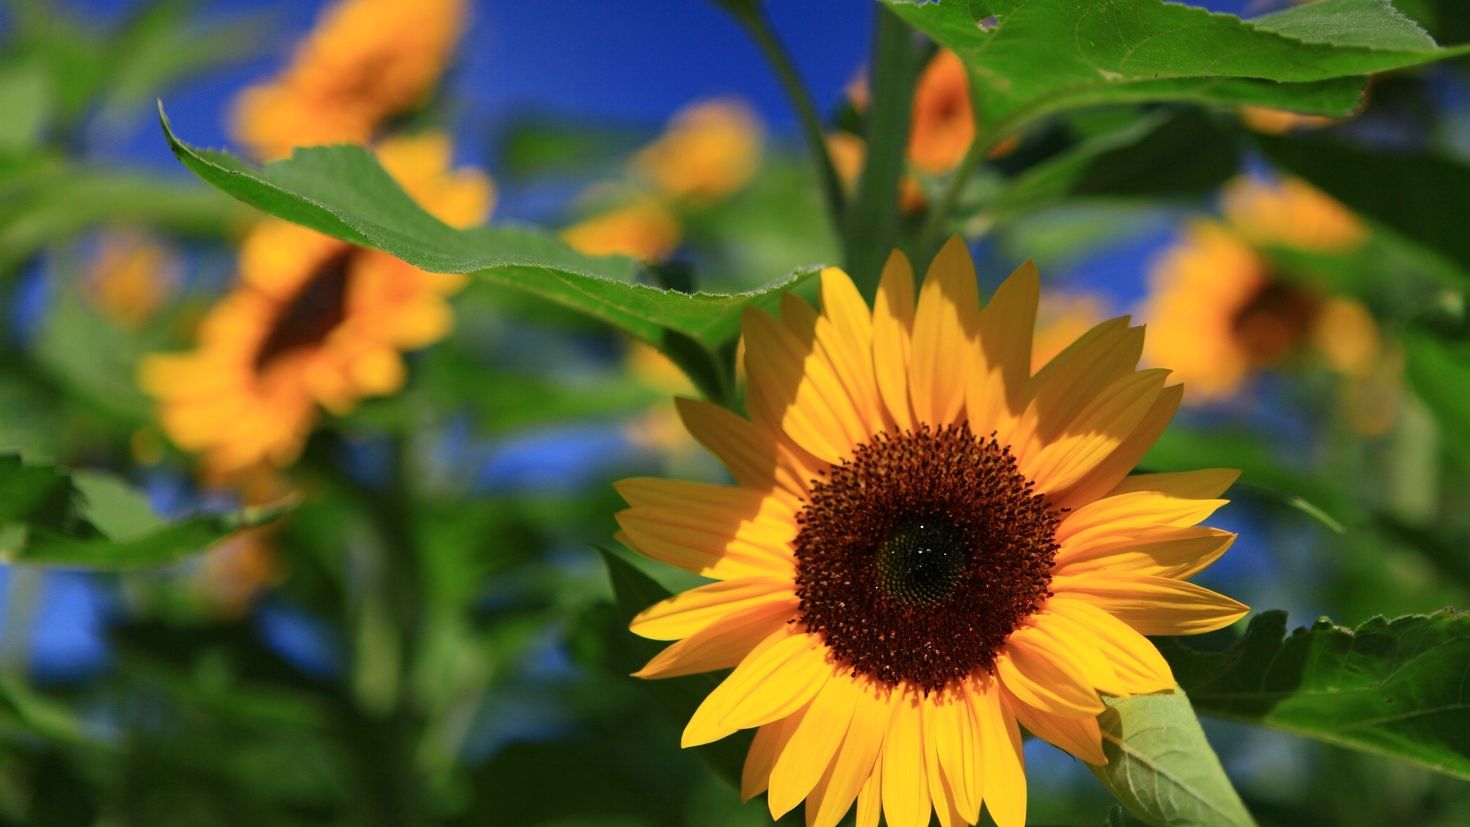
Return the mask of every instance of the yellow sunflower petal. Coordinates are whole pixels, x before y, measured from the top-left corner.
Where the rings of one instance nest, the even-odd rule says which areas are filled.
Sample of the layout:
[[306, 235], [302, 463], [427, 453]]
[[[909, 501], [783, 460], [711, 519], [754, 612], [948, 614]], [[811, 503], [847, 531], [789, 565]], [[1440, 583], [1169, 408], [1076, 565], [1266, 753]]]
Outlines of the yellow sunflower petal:
[[927, 743], [933, 739], [939, 764], [949, 785], [948, 790], [956, 809], [965, 816], [966, 822], [973, 823], [978, 820], [980, 807], [979, 772], [979, 748], [980, 734], [976, 731], [974, 718], [967, 697], [957, 691], [934, 694], [926, 705], [925, 737]]
[[1182, 401], [1183, 385], [1172, 385], [1163, 389], [1143, 419], [1129, 436], [1105, 459], [1100, 462], [1082, 479], [1064, 495], [1054, 499], [1058, 508], [1071, 508], [1103, 496], [1125, 478], [1154, 444], [1172, 419]]
[[863, 785], [858, 796], [855, 821], [855, 827], [878, 827], [882, 811], [882, 761], [878, 760]]
[[781, 753], [772, 771], [767, 804], [774, 819], [778, 820], [803, 800], [812, 790], [831, 764], [854, 714], [859, 691], [854, 681], [839, 678], [827, 681], [812, 701], [801, 723]]
[[880, 393], [895, 423], [903, 430], [912, 430], [915, 421], [910, 401], [908, 368], [910, 363], [911, 341], [915, 313], [914, 276], [910, 263], [902, 251], [894, 250], [887, 259], [874, 302], [872, 359]]
[[761, 311], [750, 310], [743, 316], [743, 330], [746, 344], [747, 404], [755, 421], [785, 433], [804, 449], [826, 462], [838, 463], [862, 440], [866, 427], [859, 417], [856, 407], [823, 354], [815, 351], [813, 341], [801, 341], [782, 323]]
[[794, 585], [789, 581], [759, 578], [751, 578], [712, 583], [676, 594], [640, 612], [630, 623], [630, 630], [642, 637], [659, 640], [677, 640], [690, 636], [723, 618], [762, 605], [780, 603], [795, 607]]
[[1012, 451], [1020, 461], [1055, 438], [1091, 400], [1116, 380], [1133, 372], [1141, 352], [1144, 330], [1140, 327], [1129, 327], [1127, 316], [1100, 323], [1079, 338], [1039, 371], [1031, 381], [1028, 390], [1031, 400], [1019, 420], [1012, 438]]
[[1096, 717], [1065, 718], [1047, 713], [1029, 706], [1007, 691], [1002, 696], [1007, 709], [1015, 715], [1021, 725], [1033, 734], [1087, 763], [1100, 766], [1107, 763], [1101, 741], [1101, 732]]
[[996, 432], [999, 439], [1007, 440], [1027, 401], [1026, 391], [1031, 376], [1030, 365], [1033, 338], [1040, 292], [1039, 274], [1033, 262], [1026, 261], [1002, 283], [981, 313], [980, 338], [986, 371], [971, 370], [967, 387], [966, 408], [972, 432], [983, 435]]
[[1229, 501], [1219, 499], [1204, 499], [1182, 498], [1151, 491], [1128, 492], [1094, 501], [1067, 514], [1057, 528], [1055, 537], [1058, 544], [1079, 546], [1127, 532], [1152, 527], [1181, 527], [1195, 525]]
[[773, 484], [799, 497], [805, 495], [808, 480], [813, 479], [819, 460], [802, 461], [801, 456], [783, 447], [779, 437], [726, 409], [706, 401], [679, 397], [674, 400], [680, 416], [691, 435], [715, 455], [731, 472], [738, 483], [748, 488], [763, 488]]
[[1144, 635], [1159, 636], [1199, 634], [1228, 626], [1248, 613], [1248, 607], [1230, 598], [1196, 585], [1164, 577], [1132, 576], [1111, 577], [1095, 574], [1052, 578], [1051, 589], [1057, 595], [1076, 595], [1102, 609]]
[[796, 294], [788, 292], [780, 296], [781, 320], [796, 339], [803, 344], [814, 342], [819, 312]]
[[1036, 483], [1038, 493], [1055, 495], [1075, 484], [1118, 448], [1143, 420], [1162, 391], [1167, 371], [1150, 370], [1123, 375], [1089, 401], [1072, 422], [1065, 425], [1057, 435], [1037, 451], [1028, 455], [1020, 465], [1021, 472]]
[[928, 827], [931, 809], [924, 763], [920, 698], [917, 694], [900, 688], [893, 691], [891, 717], [882, 755], [882, 808], [888, 827]]
[[922, 739], [924, 750], [924, 766], [928, 784], [928, 789], [933, 811], [942, 827], [965, 827], [964, 819], [959, 813], [959, 807], [953, 799], [952, 788], [942, 769], [939, 758], [938, 747], [934, 737], [938, 731], [929, 725], [932, 710], [928, 699], [924, 700], [921, 709], [923, 710]]
[[1075, 716], [1100, 713], [1105, 708], [1088, 681], [1072, 663], [1061, 663], [1046, 651], [1039, 649], [1025, 627], [1012, 634], [995, 661], [995, 674], [1008, 690], [1027, 703], [1040, 709], [1062, 715]]
[[848, 275], [837, 268], [825, 268], [821, 274], [821, 290], [822, 312], [816, 323], [815, 337], [818, 347], [832, 365], [866, 427], [864, 440], [881, 431], [886, 430], [889, 420], [877, 387], [872, 360], [873, 336], [872, 313]]
[[1064, 543], [1057, 553], [1054, 565], [1054, 575], [1079, 575], [1090, 572], [1104, 574], [1136, 574], [1186, 579], [1207, 567], [1222, 555], [1234, 542], [1236, 534], [1207, 526], [1191, 526], [1183, 528], [1162, 527], [1131, 531], [1084, 544]]
[[965, 402], [965, 384], [955, 378], [967, 376], [974, 358], [980, 329], [980, 306], [974, 266], [964, 242], [959, 236], [952, 236], [932, 261], [920, 291], [914, 321], [909, 375], [911, 401], [919, 421], [934, 426], [955, 422]]
[[1014, 714], [1002, 705], [1000, 688], [997, 682], [991, 681], [984, 685], [966, 685], [963, 690], [968, 694], [977, 730], [981, 734], [980, 749], [981, 791], [984, 804], [998, 827], [1024, 827], [1026, 818], [1026, 782], [1021, 737]]
[[[808, 801], [806, 814], [808, 827], [832, 827], [839, 822], [868, 782], [875, 774], [890, 715], [886, 692], [866, 682], [858, 683], [852, 717], [836, 757], [819, 787]], [[860, 803], [859, 824], [863, 821]]]
[[1089, 602], [1063, 594], [1053, 596], [1047, 603], [1046, 612], [1052, 616], [1052, 622], [1060, 625], [1068, 635], [1085, 647], [1098, 653], [1110, 663], [1122, 683], [1123, 694], [1136, 694], [1172, 690], [1175, 683], [1170, 667], [1154, 645], [1131, 627]]
[[1109, 496], [1138, 491], [1151, 491], [1164, 493], [1173, 497], [1195, 499], [1207, 499], [1219, 497], [1240, 477], [1240, 471], [1235, 469], [1202, 469], [1197, 471], [1141, 474], [1125, 477], [1109, 492]]
[[777, 639], [772, 645], [752, 652], [705, 700], [695, 712], [685, 729], [681, 743], [685, 748], [712, 742], [742, 729], [763, 725], [790, 714], [810, 701], [833, 674], [832, 668], [826, 661], [826, 649], [818, 636], [809, 634], [789, 634], [784, 630], [774, 634]]
[[1008, 648], [1019, 646], [1043, 658], [1056, 667], [1075, 677], [1084, 687], [1114, 695], [1127, 695], [1128, 691], [1111, 663], [1099, 649], [1089, 647], [1092, 635], [1077, 634], [1075, 627], [1054, 614], [1044, 609], [1029, 617], [1023, 626], [1012, 633], [1007, 642]]
[[776, 602], [757, 605], [726, 616], [666, 648], [633, 675], [645, 679], [668, 678], [735, 667], [758, 645], [777, 631], [787, 627], [796, 614], [796, 604]]
[[758, 728], [747, 754], [742, 770], [741, 787], [741, 799], [746, 802], [768, 789], [772, 769], [804, 717], [807, 710], [803, 709], [793, 714]]

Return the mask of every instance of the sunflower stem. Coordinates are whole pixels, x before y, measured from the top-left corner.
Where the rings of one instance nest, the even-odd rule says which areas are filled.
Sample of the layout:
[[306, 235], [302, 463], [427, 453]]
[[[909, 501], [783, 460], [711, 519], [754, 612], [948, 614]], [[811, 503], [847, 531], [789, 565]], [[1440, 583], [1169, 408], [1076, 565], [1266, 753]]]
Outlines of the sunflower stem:
[[898, 234], [900, 182], [903, 174], [913, 96], [920, 67], [920, 51], [910, 29], [891, 11], [880, 5], [875, 8], [875, 27], [871, 58], [872, 104], [867, 123], [865, 161], [844, 226], [845, 263], [852, 278], [863, 294], [870, 298], [875, 294], [882, 265], [895, 245]]
[[729, 0], [716, 0], [718, 4], [734, 17], [749, 34], [774, 72], [798, 118], [803, 136], [816, 169], [834, 233], [841, 233], [847, 205], [842, 185], [827, 149], [823, 124], [819, 111], [796, 66], [790, 53], [781, 42], [759, 2], [733, 2]]

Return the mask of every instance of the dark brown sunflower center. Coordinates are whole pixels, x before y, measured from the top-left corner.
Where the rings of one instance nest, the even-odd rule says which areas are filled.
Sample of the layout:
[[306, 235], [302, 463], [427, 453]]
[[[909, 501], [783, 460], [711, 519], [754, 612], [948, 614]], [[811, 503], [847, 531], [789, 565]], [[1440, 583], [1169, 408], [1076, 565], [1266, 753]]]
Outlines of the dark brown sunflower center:
[[815, 483], [798, 520], [801, 527], [794, 544], [797, 566], [796, 582], [802, 620], [810, 630], [820, 633], [838, 661], [853, 670], [891, 686], [903, 681], [933, 692], [980, 670], [988, 671], [1007, 636], [1026, 617], [1035, 612], [1047, 595], [1059, 516], [1019, 471], [1009, 450], [992, 439], [977, 439], [965, 424], [877, 437]]
[[1272, 280], [1263, 287], [1244, 305], [1238, 310], [1232, 320], [1232, 330], [1236, 340], [1240, 344], [1254, 364], [1262, 366], [1272, 365], [1287, 357], [1307, 335], [1318, 311], [1318, 302], [1307, 292], [1291, 284]]
[[257, 372], [262, 371], [280, 357], [292, 351], [320, 344], [346, 318], [346, 299], [349, 281], [349, 270], [356, 252], [356, 248], [348, 248], [323, 262], [279, 313], [253, 358], [253, 367]]

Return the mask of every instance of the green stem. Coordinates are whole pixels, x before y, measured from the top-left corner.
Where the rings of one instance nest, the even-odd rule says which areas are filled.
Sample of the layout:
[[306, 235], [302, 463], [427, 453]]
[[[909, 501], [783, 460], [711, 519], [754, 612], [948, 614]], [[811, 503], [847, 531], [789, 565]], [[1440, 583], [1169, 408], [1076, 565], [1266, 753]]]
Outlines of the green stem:
[[819, 111], [801, 77], [789, 52], [780, 41], [758, 2], [719, 2], [748, 32], [773, 70], [799, 120], [803, 136], [816, 167], [829, 216], [835, 231], [840, 233], [846, 208], [846, 200], [842, 185], [827, 149], [824, 127]]
[[910, 29], [892, 12], [880, 5], [876, 7], [875, 28], [871, 59], [872, 87], [872, 106], [868, 117], [864, 166], [844, 228], [845, 263], [851, 276], [866, 297], [875, 293], [882, 266], [897, 240], [899, 220], [899, 187], [904, 168], [914, 88], [920, 67], [919, 50]]
[[1010, 126], [1004, 121], [978, 134], [958, 167], [954, 171], [938, 202], [932, 207], [920, 237], [919, 250], [926, 254], [933, 252], [943, 240], [943, 236], [951, 216], [959, 201], [969, 177], [1010, 132]]

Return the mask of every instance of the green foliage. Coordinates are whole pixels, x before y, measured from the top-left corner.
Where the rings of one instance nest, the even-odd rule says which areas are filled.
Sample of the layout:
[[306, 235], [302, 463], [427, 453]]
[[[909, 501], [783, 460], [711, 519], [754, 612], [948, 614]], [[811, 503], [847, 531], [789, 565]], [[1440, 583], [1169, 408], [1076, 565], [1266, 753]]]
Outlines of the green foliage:
[[1441, 425], [1450, 448], [1465, 467], [1470, 467], [1470, 430], [1466, 426], [1470, 419], [1470, 343], [1456, 338], [1438, 336], [1426, 328], [1415, 328], [1407, 332], [1404, 342], [1407, 353], [1406, 374], [1413, 387]]
[[6, 562], [114, 570], [145, 568], [169, 563], [203, 551], [237, 529], [267, 523], [283, 513], [283, 506], [252, 508], [228, 514], [200, 514], [169, 523], [153, 516], [145, 496], [114, 476], [92, 471], [69, 472], [54, 465], [29, 463], [13, 453], [0, 457], [0, 556]]
[[1470, 616], [1450, 609], [1431, 615], [1413, 615], [1389, 620], [1379, 617], [1349, 629], [1324, 619], [1286, 635], [1286, 613], [1270, 611], [1254, 617], [1244, 634], [1223, 651], [1199, 651], [1173, 638], [1158, 642], [1198, 712], [1259, 724], [1419, 764], [1460, 778], [1470, 777]]
[[1190, 708], [1190, 699], [1181, 691], [1106, 700], [1108, 708], [1100, 717], [1107, 765], [1090, 769], [1135, 816], [1153, 826], [1175, 825], [1194, 827], [1244, 827], [1255, 823], [1231, 785]]
[[904, 0], [883, 0], [899, 16], [958, 54], [969, 65], [978, 118], [983, 127], [1006, 133], [1025, 121], [1062, 109], [1098, 104], [1169, 100], [1228, 105], [1253, 104], [1328, 115], [1344, 115], [1355, 105], [1362, 82], [1340, 80], [1442, 59], [1460, 51], [1440, 48], [1417, 25], [1397, 13], [1385, 0], [1323, 0], [1248, 21], [1162, 0], [1113, 0], [1080, 6], [1071, 0], [991, 0], [918, 4]]

